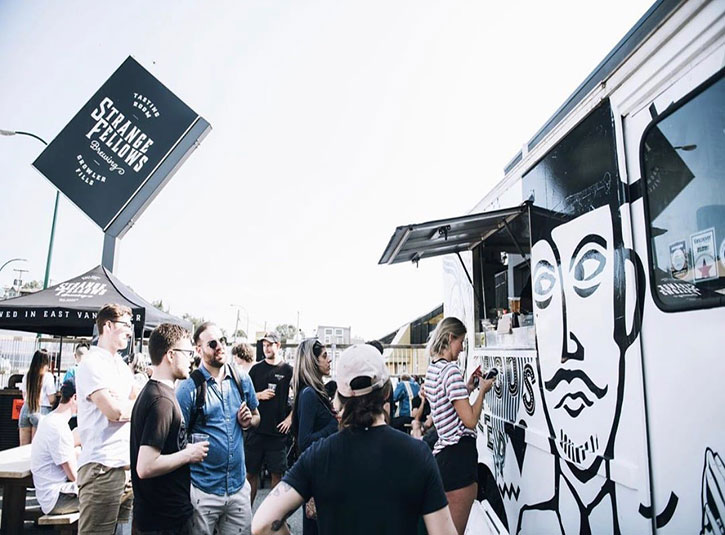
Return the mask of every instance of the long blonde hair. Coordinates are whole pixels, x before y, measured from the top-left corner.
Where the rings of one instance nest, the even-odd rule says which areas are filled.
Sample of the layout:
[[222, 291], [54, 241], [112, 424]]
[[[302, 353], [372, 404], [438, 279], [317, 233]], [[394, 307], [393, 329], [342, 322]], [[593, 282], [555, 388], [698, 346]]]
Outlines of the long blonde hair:
[[292, 384], [295, 398], [293, 407], [292, 428], [294, 434], [297, 435], [298, 423], [298, 417], [297, 412], [298, 402], [302, 389], [307, 386], [311, 387], [326, 406], [332, 410], [331, 402], [324, 385], [322, 372], [319, 367], [318, 360], [319, 356], [323, 354], [324, 350], [324, 345], [316, 338], [309, 338], [302, 341], [297, 349], [293, 373]]
[[440, 321], [431, 335], [427, 345], [427, 351], [431, 357], [440, 356], [450, 345], [450, 334], [457, 338], [466, 334], [467, 330], [464, 324], [458, 318], [450, 316]]

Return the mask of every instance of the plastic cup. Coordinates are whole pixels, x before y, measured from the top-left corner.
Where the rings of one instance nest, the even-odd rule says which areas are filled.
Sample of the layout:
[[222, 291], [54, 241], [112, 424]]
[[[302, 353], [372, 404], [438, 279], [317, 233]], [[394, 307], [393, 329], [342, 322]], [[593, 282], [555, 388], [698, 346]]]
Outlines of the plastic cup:
[[276, 393], [276, 389], [277, 385], [276, 383], [268, 383], [268, 389], [269, 389]]
[[192, 433], [191, 438], [191, 443], [208, 442], [209, 440], [209, 435], [204, 433]]

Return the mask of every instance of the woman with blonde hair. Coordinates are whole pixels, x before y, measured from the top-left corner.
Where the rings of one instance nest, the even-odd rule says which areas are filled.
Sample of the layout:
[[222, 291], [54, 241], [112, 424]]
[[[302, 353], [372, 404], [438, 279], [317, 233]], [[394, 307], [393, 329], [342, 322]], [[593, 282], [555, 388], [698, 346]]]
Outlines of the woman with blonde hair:
[[[477, 493], [477, 471], [476, 426], [481, 414], [484, 396], [493, 386], [494, 379], [482, 380], [480, 368], [476, 368], [466, 383], [456, 362], [465, 345], [466, 326], [456, 317], [447, 317], [440, 322], [432, 334], [427, 348], [431, 358], [425, 381], [425, 394], [430, 404], [432, 417], [439, 437], [433, 451], [438, 465], [456, 530], [460, 535], [464, 533], [472, 505]], [[473, 404], [469, 403], [469, 396], [477, 387], [477, 377], [480, 382], [480, 388]]]
[[57, 395], [55, 384], [52, 374], [48, 372], [50, 361], [48, 351], [44, 349], [35, 351], [28, 371], [22, 380], [20, 388], [24, 399], [24, 403], [20, 413], [18, 424], [19, 428], [19, 442], [21, 446], [31, 443], [37, 429], [40, 419], [51, 411]]
[[[299, 455], [316, 441], [335, 433], [338, 429], [338, 422], [330, 399], [326, 391], [323, 378], [330, 374], [330, 360], [324, 345], [317, 338], [310, 338], [302, 341], [297, 349], [292, 382], [295, 395], [292, 416], [292, 432], [295, 438]], [[317, 524], [313, 517], [315, 516], [314, 505], [307, 505], [303, 520], [303, 535], [313, 535], [317, 533]]]

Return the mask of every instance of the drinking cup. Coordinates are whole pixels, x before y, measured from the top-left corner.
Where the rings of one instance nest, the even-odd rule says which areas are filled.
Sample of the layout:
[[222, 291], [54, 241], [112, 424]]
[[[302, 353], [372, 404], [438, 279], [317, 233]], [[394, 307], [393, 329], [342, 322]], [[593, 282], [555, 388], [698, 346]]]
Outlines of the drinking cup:
[[191, 438], [191, 443], [208, 442], [209, 440], [209, 435], [204, 433], [192, 433]]

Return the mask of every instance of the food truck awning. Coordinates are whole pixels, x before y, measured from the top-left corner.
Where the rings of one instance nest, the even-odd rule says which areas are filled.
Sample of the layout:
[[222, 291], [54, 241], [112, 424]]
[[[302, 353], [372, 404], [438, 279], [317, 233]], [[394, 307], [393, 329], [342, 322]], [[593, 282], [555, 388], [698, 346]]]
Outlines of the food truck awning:
[[528, 201], [519, 206], [447, 219], [438, 220], [417, 224], [406, 225], [397, 227], [378, 264], [392, 264], [409, 261], [417, 262], [421, 259], [470, 250], [485, 240], [487, 246], [494, 246], [503, 251], [522, 254], [530, 248], [529, 213], [536, 209]]

